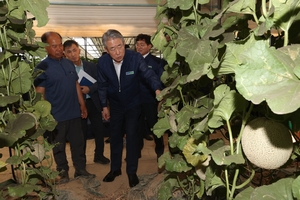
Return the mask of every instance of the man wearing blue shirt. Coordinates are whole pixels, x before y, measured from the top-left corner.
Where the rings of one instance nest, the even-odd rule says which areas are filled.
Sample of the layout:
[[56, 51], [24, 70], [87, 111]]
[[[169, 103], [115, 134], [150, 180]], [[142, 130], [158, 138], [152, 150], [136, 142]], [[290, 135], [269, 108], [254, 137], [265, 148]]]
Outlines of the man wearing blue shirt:
[[69, 173], [68, 175], [69, 168], [65, 150], [67, 140], [70, 144], [73, 164], [75, 169], [74, 177], [80, 176], [93, 177], [96, 176], [86, 171], [86, 166], [83, 135], [81, 127], [81, 118], [87, 118], [87, 110], [80, 90], [80, 86], [77, 80], [78, 78], [77, 74], [71, 61], [63, 57], [63, 48], [61, 35], [55, 32], [45, 32], [41, 38], [42, 42], [47, 43], [46, 49], [48, 56], [37, 65], [36, 69], [43, 70], [43, 73], [35, 79], [36, 92], [41, 93], [46, 100], [50, 102], [51, 106], [51, 113], [57, 122], [57, 125], [55, 129], [55, 136], [52, 142], [57, 145], [53, 148], [53, 154], [57, 166], [56, 168], [60, 173], [60, 178], [59, 183], [65, 183], [69, 181]]

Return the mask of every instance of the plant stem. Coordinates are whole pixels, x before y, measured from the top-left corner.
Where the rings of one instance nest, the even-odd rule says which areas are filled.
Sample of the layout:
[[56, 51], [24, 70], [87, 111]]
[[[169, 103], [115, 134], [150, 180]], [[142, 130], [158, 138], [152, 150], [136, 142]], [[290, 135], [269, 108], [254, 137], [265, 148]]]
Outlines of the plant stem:
[[251, 171], [251, 175], [248, 179], [238, 186], [236, 186], [236, 189], [240, 189], [244, 187], [249, 183], [250, 183], [250, 182], [253, 178], [255, 174], [255, 170], [252, 169]]
[[229, 198], [232, 199], [234, 198], [234, 193], [236, 188], [236, 184], [239, 173], [239, 168], [236, 168], [233, 181], [231, 191], [231, 193]]
[[229, 137], [230, 143], [230, 152], [232, 156], [234, 154], [233, 139], [232, 132], [231, 128], [230, 121], [226, 119], [226, 122], [228, 130]]
[[250, 107], [247, 113], [246, 113], [245, 117], [243, 117], [242, 123], [241, 127], [240, 132], [236, 140], [237, 147], [236, 150], [236, 154], [239, 154], [241, 142], [240, 143], [242, 135], [242, 134], [246, 124], [250, 116], [251, 111], [252, 113], [253, 107], [253, 103], [250, 102]]
[[226, 187], [226, 199], [228, 200], [230, 195], [229, 182], [228, 175], [228, 171], [226, 167], [225, 169], [225, 173]]
[[183, 104], [184, 107], [186, 104], [184, 97], [182, 93], [182, 89], [180, 85], [178, 88], [178, 89], [180, 93], [180, 94]]

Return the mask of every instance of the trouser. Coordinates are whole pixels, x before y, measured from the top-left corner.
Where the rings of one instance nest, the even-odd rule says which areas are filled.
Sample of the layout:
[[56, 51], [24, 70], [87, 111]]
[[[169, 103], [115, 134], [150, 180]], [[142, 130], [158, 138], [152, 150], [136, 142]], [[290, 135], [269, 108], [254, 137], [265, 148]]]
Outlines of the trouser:
[[116, 171], [121, 169], [122, 159], [123, 143], [124, 129], [126, 134], [126, 160], [127, 164], [126, 169], [127, 174], [136, 174], [137, 169], [138, 165], [138, 156], [139, 152], [138, 141], [138, 131], [137, 133], [138, 127], [139, 119], [141, 111], [141, 107], [137, 106], [129, 110], [123, 110], [115, 109], [111, 105], [110, 112], [110, 122], [111, 134], [110, 138], [111, 138], [110, 144], [111, 156], [111, 171]]
[[[144, 146], [143, 133], [149, 131], [149, 130], [146, 129], [152, 129], [157, 122], [158, 119], [157, 114], [157, 104], [153, 103], [146, 103], [142, 104], [142, 110], [139, 125], [139, 134], [140, 138], [139, 139], [139, 144], [141, 151], [143, 147]], [[150, 131], [152, 135], [153, 135], [154, 139], [155, 145], [155, 153], [156, 153], [158, 157], [162, 155], [164, 151], [164, 144], [163, 137], [158, 138], [155, 134], [153, 134], [153, 131]]]
[[68, 141], [70, 145], [71, 152], [71, 156], [73, 163], [74, 167], [78, 170], [85, 169], [86, 166], [84, 150], [84, 142], [81, 124], [81, 119], [79, 118], [69, 120], [60, 122], [59, 121], [55, 129], [55, 137], [53, 143], [57, 145], [53, 148], [53, 151], [54, 157], [57, 167], [57, 171], [65, 170], [67, 173], [69, 169], [65, 147], [66, 149], [66, 142]]
[[[94, 160], [98, 158], [96, 157], [102, 157], [104, 152], [104, 131], [103, 126], [102, 115], [101, 111], [99, 111], [93, 102], [91, 98], [87, 98], [89, 99], [86, 99], [86, 106], [88, 113], [88, 119], [90, 120], [91, 124], [91, 130], [95, 140]], [[86, 119], [82, 119], [82, 125], [84, 137], [84, 149], [86, 153], [86, 142], [88, 135], [88, 120]]]

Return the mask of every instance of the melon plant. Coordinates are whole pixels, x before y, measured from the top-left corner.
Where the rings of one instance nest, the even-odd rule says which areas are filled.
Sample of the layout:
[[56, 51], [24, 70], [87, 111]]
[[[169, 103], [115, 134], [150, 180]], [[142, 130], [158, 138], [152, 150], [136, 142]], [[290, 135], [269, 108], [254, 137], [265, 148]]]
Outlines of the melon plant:
[[293, 144], [291, 134], [288, 128], [284, 125], [280, 123], [264, 117], [259, 117], [249, 122], [245, 127], [242, 137], [242, 148], [247, 158], [252, 163], [259, 167], [266, 169], [276, 169], [280, 167], [286, 163], [290, 157], [293, 149]]
[[38, 143], [34, 143], [32, 146], [33, 149], [32, 150], [28, 147], [26, 147], [23, 149], [23, 153], [27, 153], [28, 152], [32, 155], [36, 156], [39, 161], [42, 162], [44, 159], [45, 155], [45, 151], [44, 147], [40, 144]]
[[[256, 171], [245, 163], [241, 140], [246, 124], [251, 116], [264, 116], [274, 119], [280, 119], [284, 124], [300, 107], [299, 98], [300, 94], [299, 85], [300, 81], [299, 46], [300, 0], [261, 0], [225, 0], [221, 1], [195, 0], [180, 1], [176, 0], [158, 0], [156, 17], [159, 22], [156, 33], [152, 37], [152, 43], [163, 55], [168, 64], [164, 68], [161, 79], [165, 87], [157, 98], [164, 100], [159, 111], [159, 120], [153, 128], [155, 134], [160, 138], [167, 130], [169, 135], [168, 142], [170, 150], [159, 158], [159, 166], [165, 166], [167, 174], [158, 193], [158, 199], [174, 199], [172, 191], [179, 190], [183, 191], [186, 199], [203, 199], [210, 195], [215, 199], [237, 200], [252, 199], [300, 199], [300, 177], [288, 183], [281, 181], [277, 182], [271, 187], [250, 184]], [[280, 143], [276, 144], [274, 149], [291, 149], [291, 137], [284, 128], [279, 137], [271, 135], [269, 145], [279, 140], [280, 142], [289, 142], [282, 148]], [[201, 180], [197, 175], [197, 169], [202, 168], [205, 163], [194, 155], [212, 156]], [[279, 163], [278, 157], [269, 157], [276, 151], [263, 149], [259, 151], [265, 162], [274, 161]], [[291, 155], [289, 151], [286, 156], [281, 155], [282, 159], [277, 166], [273, 163], [264, 168], [276, 168], [285, 163]], [[226, 141], [215, 136], [217, 131], [225, 135]], [[292, 129], [300, 127], [297, 116]], [[257, 151], [258, 146], [266, 148], [267, 143], [253, 146]], [[189, 155], [182, 152], [189, 147]], [[191, 162], [186, 158], [193, 154]], [[188, 142], [193, 137], [193, 145]], [[273, 129], [279, 132], [273, 123]], [[258, 138], [252, 137], [249, 142]], [[190, 164], [197, 163], [197, 167]], [[223, 195], [219, 192], [224, 190]], [[216, 194], [221, 198], [216, 198]]]

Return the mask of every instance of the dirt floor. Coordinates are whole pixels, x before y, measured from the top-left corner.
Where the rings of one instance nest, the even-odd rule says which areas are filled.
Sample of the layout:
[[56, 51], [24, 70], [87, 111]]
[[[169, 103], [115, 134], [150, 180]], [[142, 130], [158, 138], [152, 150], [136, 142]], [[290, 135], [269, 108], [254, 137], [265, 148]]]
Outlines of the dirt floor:
[[[94, 139], [89, 139], [87, 145], [87, 164], [86, 169], [91, 173], [95, 174], [96, 178], [89, 179], [79, 178], [74, 178], [74, 169], [71, 161], [69, 148], [67, 145], [67, 152], [70, 169], [69, 171], [70, 181], [65, 184], [57, 185], [57, 190], [59, 195], [58, 200], [97, 200], [95, 199], [103, 200], [123, 200], [128, 199], [128, 194], [131, 192], [140, 192], [154, 179], [163, 180], [163, 174], [157, 174], [158, 170], [156, 156], [154, 149], [155, 146], [154, 141], [150, 141], [144, 140], [144, 148], [142, 152], [142, 156], [139, 160], [139, 165], [137, 174], [140, 180], [140, 184], [131, 189], [130, 189], [126, 172], [126, 162], [123, 160], [122, 167], [122, 175], [117, 177], [113, 182], [108, 183], [102, 181], [104, 177], [110, 170], [110, 165], [97, 164], [93, 162], [94, 144]], [[0, 183], [12, 178], [12, 173], [10, 167], [5, 171], [0, 173]], [[0, 152], [4, 156], [0, 159], [5, 161], [8, 156], [8, 149], [4, 148], [0, 150]], [[109, 144], [105, 144], [105, 156], [109, 158], [110, 156]], [[123, 158], [125, 158], [125, 148], [123, 154]], [[167, 145], [167, 138], [165, 138], [165, 142]]]

